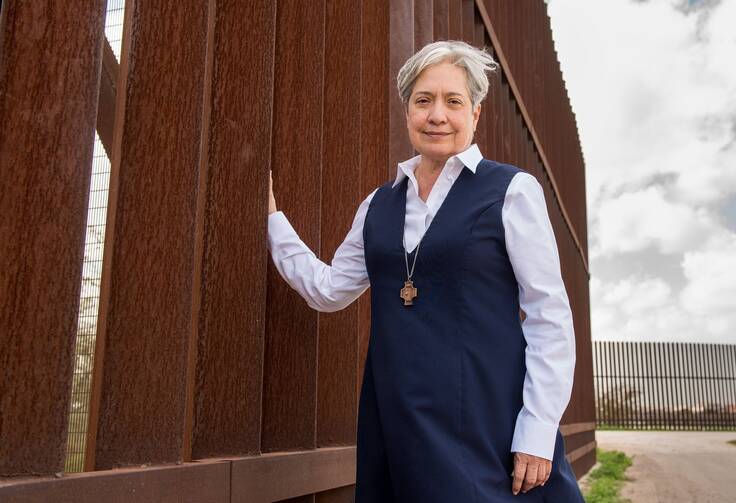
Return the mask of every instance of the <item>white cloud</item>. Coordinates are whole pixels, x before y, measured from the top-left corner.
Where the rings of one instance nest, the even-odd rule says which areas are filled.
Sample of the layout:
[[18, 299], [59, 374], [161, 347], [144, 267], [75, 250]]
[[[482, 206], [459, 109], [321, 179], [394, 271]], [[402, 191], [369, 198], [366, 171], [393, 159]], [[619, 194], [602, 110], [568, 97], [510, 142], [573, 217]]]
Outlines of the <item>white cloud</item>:
[[680, 295], [674, 295], [669, 284], [662, 278], [633, 275], [608, 284], [594, 277], [591, 281], [591, 298], [595, 307], [592, 312], [592, 324], [593, 338], [599, 340], [644, 341], [680, 341], [722, 343], [731, 341], [731, 330], [736, 324], [736, 313], [733, 308], [723, 309], [719, 302], [709, 303], [710, 296], [721, 291], [714, 292], [706, 275], [696, 281], [696, 290], [686, 290]]
[[[660, 0], [642, 3], [620, 0], [601, 2], [550, 0], [549, 7], [556, 45], [578, 123], [587, 165], [595, 167], [588, 172], [588, 200], [592, 203], [621, 185], [662, 173], [680, 174], [703, 170], [704, 165], [714, 166], [705, 173], [709, 181], [717, 181], [736, 168], [736, 151], [720, 159], [717, 165], [710, 164], [715, 153], [733, 137], [730, 125], [736, 111], [736, 66], [732, 62], [736, 41], [735, 31], [724, 18], [736, 19], [735, 2], [731, 0], [719, 5], [701, 28], [708, 36], [707, 40], [698, 40], [698, 15], [685, 15], [672, 7], [674, 2]], [[704, 122], [721, 124], [705, 135]], [[731, 190], [736, 186], [736, 180], [730, 180]], [[721, 195], [717, 192], [703, 195], [714, 197]]]
[[653, 247], [658, 251], [665, 254], [683, 252], [708, 236], [716, 227], [710, 214], [704, 209], [695, 209], [682, 204], [670, 202], [665, 197], [664, 190], [658, 186], [652, 186], [639, 191], [623, 193], [619, 196], [605, 200], [599, 205], [596, 217], [596, 228], [597, 244], [591, 251], [592, 257], [610, 254], [631, 252]]
[[[591, 273], [591, 310], [594, 339], [736, 342], [736, 227], [736, 214], [727, 210], [729, 201], [736, 200], [736, 29], [736, 0], [690, 3], [680, 0], [590, 2], [583, 0], [549, 0], [548, 5], [556, 47], [578, 126], [586, 163]], [[669, 265], [652, 270], [650, 266], [660, 260]]]
[[724, 232], [713, 237], [703, 248], [685, 253], [682, 265], [684, 273], [688, 283], [681, 293], [682, 304], [690, 312], [699, 315], [718, 317], [721, 313], [736, 314], [736, 234]]
[[605, 292], [602, 299], [605, 304], [618, 306], [622, 311], [628, 315], [641, 314], [666, 305], [670, 300], [671, 289], [668, 283], [660, 278], [644, 278], [640, 280], [633, 278], [625, 278], [613, 285], [611, 289]]

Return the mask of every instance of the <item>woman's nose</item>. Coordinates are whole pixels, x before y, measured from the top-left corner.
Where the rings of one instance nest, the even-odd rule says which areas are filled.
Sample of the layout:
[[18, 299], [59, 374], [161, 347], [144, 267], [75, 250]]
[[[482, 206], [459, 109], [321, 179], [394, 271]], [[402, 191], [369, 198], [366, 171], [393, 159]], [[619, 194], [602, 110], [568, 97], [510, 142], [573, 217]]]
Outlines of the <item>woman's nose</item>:
[[433, 124], [441, 124], [446, 122], [446, 112], [444, 106], [440, 103], [434, 103], [429, 111], [428, 121]]

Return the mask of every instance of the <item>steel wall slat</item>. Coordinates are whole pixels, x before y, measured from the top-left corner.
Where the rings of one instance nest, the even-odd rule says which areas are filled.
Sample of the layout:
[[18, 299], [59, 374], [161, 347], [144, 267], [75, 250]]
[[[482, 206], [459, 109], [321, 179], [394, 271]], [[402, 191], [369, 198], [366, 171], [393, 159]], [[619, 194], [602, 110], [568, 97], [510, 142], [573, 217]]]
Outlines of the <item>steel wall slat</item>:
[[208, 10], [203, 2], [169, 0], [155, 3], [135, 2], [126, 9], [120, 83], [117, 100], [103, 270], [86, 467], [100, 469], [133, 464], [180, 461], [186, 396], [186, 377], [192, 303], [195, 225], [197, 206]]
[[[357, 208], [363, 198], [360, 184], [361, 168], [360, 150], [361, 130], [361, 62], [358, 56], [361, 51], [360, 30], [355, 29], [355, 23], [360, 23], [360, 0], [337, 0], [327, 2], [325, 33], [324, 117], [330, 117], [325, 121], [322, 147], [323, 165], [321, 185], [322, 194], [320, 256], [328, 263], [350, 228]], [[355, 441], [358, 397], [354, 386], [357, 370], [355, 359], [357, 348], [358, 304], [354, 303], [343, 310], [333, 313], [320, 313], [319, 318], [317, 401], [317, 446], [348, 445]]]
[[[278, 203], [305, 244], [313, 251], [320, 250], [321, 184], [324, 163], [322, 158], [325, 48], [325, 1], [317, 0], [305, 10], [302, 2], [291, 0], [277, 3], [274, 96], [273, 154], [274, 188]], [[264, 367], [262, 452], [316, 448], [316, 429], [318, 313], [310, 308], [302, 298], [281, 279], [273, 263], [269, 260]]]
[[0, 475], [53, 473], [63, 470], [71, 390], [84, 243], [104, 32], [105, 1], [88, 0], [72, 3], [5, 2], [0, 20], [0, 277], [0, 373]]
[[461, 40], [463, 35], [462, 21], [463, 11], [463, 5], [462, 7], [463, 0], [448, 0], [448, 33], [447, 38], [451, 40]]
[[389, 72], [387, 85], [389, 89], [388, 104], [389, 177], [394, 172], [398, 163], [413, 156], [414, 151], [406, 131], [406, 121], [404, 107], [396, 90], [396, 77], [400, 68], [414, 52], [413, 12], [414, 12], [413, 0], [389, 1], [389, 46], [388, 51]]
[[434, 5], [433, 0], [414, 0], [414, 23], [413, 27], [414, 33], [414, 46], [416, 50], [433, 41], [433, 27], [434, 23], [433, 18]]
[[697, 345], [694, 352], [694, 381], [696, 388], [696, 400], [695, 405], [698, 409], [705, 405], [705, 396], [703, 388], [701, 353], [701, 347]]
[[[736, 346], [731, 345], [727, 347], [726, 355], [727, 369], [727, 374], [729, 386], [728, 399], [728, 404], [736, 404]], [[730, 412], [730, 424], [732, 427], [736, 427], [736, 409], [732, 408]]]
[[[461, 10], [462, 8], [462, 40], [471, 45], [476, 45], [475, 40], [476, 34], [475, 30], [476, 24], [475, 5], [474, 0], [462, 0]], [[482, 48], [482, 43], [479, 43], [480, 47]]]
[[[360, 144], [361, 176], [360, 180], [361, 197], [365, 197], [377, 187], [395, 175], [396, 167], [389, 164], [389, 104], [394, 102], [389, 95], [398, 96], [395, 85], [392, 85], [389, 69], [390, 17], [389, 0], [377, 0], [369, 2], [362, 1], [361, 32], [361, 131]], [[359, 344], [356, 364], [357, 368], [356, 395], [359, 396], [370, 335], [370, 293], [368, 290], [359, 300], [359, 321], [358, 334]]]
[[262, 385], [267, 279], [266, 275], [267, 251], [263, 243], [267, 223], [266, 208], [268, 185], [268, 170], [271, 166], [271, 146], [276, 4], [269, 0], [256, 0], [247, 4], [210, 2], [210, 51], [212, 74], [208, 97], [211, 107], [203, 140], [208, 147], [202, 152], [208, 162], [200, 173], [206, 194], [200, 207], [202, 235], [199, 281], [195, 286], [194, 327], [191, 353], [195, 354], [196, 384], [192, 394], [192, 458], [256, 453], [260, 451]]
[[449, 0], [434, 0], [433, 5], [433, 31], [434, 33], [433, 40], [447, 40], [449, 37]]
[[[714, 347], [718, 380], [718, 404], [727, 404], [725, 390], [726, 383], [725, 376], [725, 362], [723, 358], [724, 355], [725, 345], [721, 344]], [[725, 408], [719, 409], [719, 422], [721, 423], [721, 427], [725, 427], [728, 421], [728, 420]]]

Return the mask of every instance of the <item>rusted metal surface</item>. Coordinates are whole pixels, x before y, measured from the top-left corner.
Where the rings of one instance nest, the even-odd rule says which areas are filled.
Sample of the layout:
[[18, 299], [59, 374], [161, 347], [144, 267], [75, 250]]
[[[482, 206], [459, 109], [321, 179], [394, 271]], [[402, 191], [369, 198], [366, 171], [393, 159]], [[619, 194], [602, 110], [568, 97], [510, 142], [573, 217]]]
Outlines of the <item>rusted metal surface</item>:
[[[389, 118], [389, 96], [393, 94], [389, 67], [390, 19], [389, 0], [376, 0], [361, 2], [361, 29], [360, 136], [359, 150], [361, 167], [360, 177], [361, 199], [395, 174], [395, 168], [390, 165]], [[359, 396], [370, 333], [370, 295], [367, 291], [358, 301], [359, 319], [356, 327], [358, 342], [357, 367], [356, 396]], [[352, 206], [356, 209], [360, 201], [354, 201]], [[358, 405], [356, 402], [355, 408], [356, 418]]]
[[193, 298], [190, 355], [197, 353], [195, 386], [189, 395], [193, 400], [192, 458], [259, 453], [261, 443], [261, 410], [267, 277], [265, 273], [268, 259], [263, 240], [266, 230], [266, 204], [272, 148], [269, 140], [272, 128], [273, 75], [276, 11], [275, 2], [267, 1], [225, 3], [211, 1], [210, 6], [210, 39], [208, 49], [211, 84], [205, 86], [205, 111], [202, 121], [205, 125], [201, 140], [200, 195], [204, 199], [198, 203], [197, 242], [194, 275], [196, 285]]
[[101, 469], [144, 463], [181, 461], [186, 397], [186, 379], [192, 303], [195, 229], [199, 184], [198, 176], [207, 26], [207, 5], [197, 1], [168, 0], [156, 3], [131, 1], [126, 10], [120, 72], [127, 77], [120, 80], [116, 112], [106, 241], [100, 307], [86, 467]]
[[316, 501], [343, 502], [352, 501], [355, 475], [355, 446], [347, 446], [294, 452], [278, 452], [245, 457], [212, 458], [195, 462], [154, 466], [142, 466], [69, 474], [63, 477], [23, 478], [0, 482], [0, 501], [11, 503], [59, 502], [92, 503], [106, 502], [117, 503], [142, 502], [149, 503], [219, 502], [244, 501], [255, 503], [269, 503], [285, 498], [312, 499], [316, 493]]
[[434, 0], [414, 0], [413, 21], [414, 47], [421, 47], [434, 41]]
[[[302, 239], [313, 250], [319, 250], [323, 120], [325, 9], [324, 0], [313, 2], [307, 10], [301, 1], [291, 0], [277, 3], [275, 68], [273, 112], [274, 121], [272, 143], [274, 150], [272, 159], [274, 186], [278, 207], [287, 215]], [[261, 448], [263, 452], [296, 449], [307, 449], [316, 447], [316, 420], [318, 313], [310, 308], [281, 278], [269, 259], [268, 272], [268, 304], [266, 310], [266, 336], [264, 361], [263, 406]], [[262, 235], [262, 248], [266, 239]]]
[[0, 476], [53, 473], [63, 470], [80, 287], [95, 119], [98, 98], [105, 1], [85, 0], [70, 4], [55, 2], [5, 2], [0, 15]]
[[579, 245], [579, 249], [587, 265], [587, 223], [584, 164], [574, 115], [571, 110], [568, 96], [551, 35], [549, 19], [544, 2], [507, 2], [503, 0], [476, 0], [479, 9], [488, 19], [492, 27], [492, 39], [496, 39], [494, 45], [502, 50], [505, 69], [513, 78], [513, 83], [518, 91], [519, 104], [528, 116], [532, 134], [537, 137], [536, 142], [546, 160], [545, 164], [552, 173], [553, 183], [563, 202], [563, 207]]
[[229, 503], [231, 487], [231, 462], [227, 460], [214, 460], [209, 462], [177, 465], [141, 467], [69, 474], [61, 478], [25, 479], [17, 480], [11, 485], [3, 486], [0, 481], [0, 500], [4, 503], [155, 503]]
[[[328, 261], [345, 237], [344, 229], [350, 229], [357, 208], [343, 201], [360, 202], [362, 194], [360, 180], [361, 174], [360, 141], [361, 66], [360, 53], [361, 35], [354, 25], [361, 23], [361, 0], [332, 0], [326, 3], [325, 29], [324, 117], [322, 143], [321, 215], [319, 256]], [[318, 340], [316, 442], [318, 447], [353, 444], [356, 436], [358, 395], [355, 388], [357, 365], [358, 338], [347, 334], [355, 334], [358, 321], [358, 304], [354, 303], [345, 309], [334, 313], [319, 313]]]
[[232, 461], [232, 502], [271, 502], [294, 498], [310, 498], [315, 493], [352, 485], [355, 481], [355, 446], [324, 448], [292, 453], [270, 453], [257, 457]]
[[389, 148], [388, 179], [395, 174], [397, 163], [414, 155], [414, 151], [408, 136], [406, 128], [406, 118], [403, 105], [397, 91], [396, 84], [396, 76], [403, 63], [414, 53], [413, 16], [413, 1], [389, 1], [389, 34], [388, 57], [389, 66], [388, 95], [388, 110]]

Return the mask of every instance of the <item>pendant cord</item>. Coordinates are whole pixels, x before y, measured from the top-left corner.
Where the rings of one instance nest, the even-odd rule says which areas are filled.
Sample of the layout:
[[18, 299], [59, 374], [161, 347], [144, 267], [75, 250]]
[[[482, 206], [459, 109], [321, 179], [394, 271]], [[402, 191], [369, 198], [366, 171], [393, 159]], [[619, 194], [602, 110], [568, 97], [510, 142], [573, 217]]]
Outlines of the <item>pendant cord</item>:
[[417, 259], [420, 245], [426, 232], [424, 233], [420, 239], [416, 247], [416, 251], [410, 273], [409, 269], [408, 262], [408, 256], [406, 248], [405, 233], [402, 237], [404, 247], [407, 278], [410, 281], [413, 274]]

